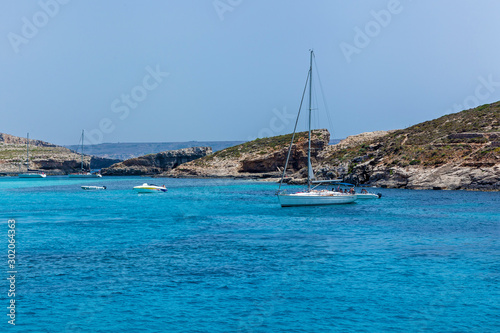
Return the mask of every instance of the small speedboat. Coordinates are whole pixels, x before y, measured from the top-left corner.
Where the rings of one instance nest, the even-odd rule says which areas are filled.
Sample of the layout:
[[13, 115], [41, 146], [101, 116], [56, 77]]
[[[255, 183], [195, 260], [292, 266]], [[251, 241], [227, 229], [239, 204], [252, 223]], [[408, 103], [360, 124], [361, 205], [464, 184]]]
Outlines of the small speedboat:
[[19, 174], [19, 178], [45, 178], [46, 176], [46, 174], [42, 172], [30, 172], [26, 173], [23, 173]]
[[166, 185], [160, 186], [154, 184], [150, 184], [144, 183], [144, 184], [140, 186], [136, 186], [133, 188], [136, 192], [141, 193], [156, 193], [167, 192], [167, 188], [164, 186]]
[[84, 190], [106, 190], [106, 186], [82, 186], [80, 187]]
[[380, 193], [376, 193], [378, 194], [366, 192], [364, 193], [356, 193], [357, 199], [377, 199], [382, 197], [382, 194]]

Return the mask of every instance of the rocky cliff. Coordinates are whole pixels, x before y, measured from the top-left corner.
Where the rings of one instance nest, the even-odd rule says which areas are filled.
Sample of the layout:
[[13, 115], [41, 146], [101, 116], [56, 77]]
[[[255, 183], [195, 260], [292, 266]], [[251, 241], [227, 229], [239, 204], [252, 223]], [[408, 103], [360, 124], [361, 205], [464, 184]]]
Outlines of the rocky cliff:
[[[30, 169], [43, 171], [49, 174], [64, 174], [79, 171], [81, 166], [81, 155], [66, 148], [42, 141], [30, 139]], [[0, 133], [0, 174], [8, 175], [26, 171], [26, 147], [27, 139], [7, 134]], [[84, 154], [84, 167], [88, 169], [90, 161], [92, 168], [99, 168], [103, 166], [107, 166], [117, 162], [117, 160], [99, 159], [92, 158], [92, 157]]]
[[[287, 153], [291, 139], [291, 134], [274, 137], [259, 139], [222, 150], [202, 158], [185, 164], [168, 172], [162, 174], [162, 176], [177, 177], [233, 177], [260, 178], [279, 177], [285, 163]], [[301, 132], [296, 134], [295, 141], [292, 147], [292, 151], [288, 169], [294, 172], [300, 172], [307, 164], [307, 132]], [[327, 147], [331, 136], [327, 130], [313, 130], [311, 143], [312, 149], [311, 157], [315, 164], [319, 153]]]
[[[342, 178], [346, 181], [357, 184], [396, 188], [427, 189], [449, 189], [500, 190], [500, 101], [418, 124], [402, 130], [382, 131], [361, 134], [349, 137], [335, 145], [328, 146], [329, 134], [326, 130], [313, 130], [312, 153], [316, 179], [327, 179]], [[291, 135], [260, 139], [223, 150], [198, 160], [188, 163], [162, 175], [173, 177], [236, 177], [269, 178], [278, 177], [285, 163], [286, 155]], [[289, 182], [302, 183], [306, 175], [307, 133], [298, 133], [292, 149], [290, 166], [287, 172]]]
[[385, 187], [420, 189], [445, 189], [500, 190], [500, 102], [499, 102], [445, 116], [412, 126], [406, 129], [386, 133], [380, 132], [374, 137], [368, 136], [361, 140], [347, 139], [323, 152], [320, 167], [322, 177], [326, 176], [325, 170], [336, 175], [344, 177], [346, 181], [359, 184], [367, 184]]
[[[0, 144], [4, 145], [4, 147], [9, 146], [9, 145], [13, 147], [16, 146], [22, 146], [26, 147], [26, 146], [28, 139], [26, 138], [14, 136], [9, 134], [1, 133], [0, 134]], [[59, 147], [55, 145], [50, 143], [39, 140], [30, 139], [29, 142], [30, 142], [30, 146], [39, 147]]]
[[170, 151], [166, 151], [155, 154], [151, 154], [126, 160], [115, 164], [107, 168], [102, 169], [101, 172], [104, 175], [155, 175], [172, 170], [182, 164], [198, 159], [202, 158], [208, 154], [212, 154], [212, 149], [209, 147], [193, 147]]

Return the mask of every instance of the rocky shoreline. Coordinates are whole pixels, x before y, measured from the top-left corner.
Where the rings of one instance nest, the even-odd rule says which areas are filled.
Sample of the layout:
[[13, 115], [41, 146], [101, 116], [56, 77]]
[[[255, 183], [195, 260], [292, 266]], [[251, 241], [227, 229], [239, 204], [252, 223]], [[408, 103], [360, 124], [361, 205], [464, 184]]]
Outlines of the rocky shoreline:
[[[63, 147], [39, 140], [30, 139], [30, 170], [41, 171], [49, 175], [64, 175], [81, 170], [81, 155], [76, 152]], [[16, 175], [26, 171], [26, 147], [27, 139], [7, 134], [0, 133], [0, 175]], [[91, 166], [94, 170], [109, 166], [120, 161], [118, 160], [102, 158], [87, 155], [83, 155], [84, 168]]]
[[[358, 185], [392, 188], [454, 190], [500, 191], [500, 102], [497, 102], [418, 124], [403, 130], [381, 131], [365, 133], [349, 137], [335, 145], [328, 145], [329, 135], [327, 130], [313, 130], [312, 149], [313, 163], [316, 179], [323, 180], [340, 178], [347, 182]], [[260, 139], [230, 148], [188, 163], [158, 175], [163, 177], [232, 178], [242, 178], [275, 181], [281, 176], [291, 135]], [[304, 137], [305, 133], [299, 133], [293, 146], [286, 182], [296, 184], [305, 183], [306, 167], [307, 141]]]
[[[334, 145], [329, 145], [330, 135], [326, 129], [312, 130], [311, 155], [316, 180], [342, 179], [346, 182], [363, 186], [373, 186], [390, 188], [460, 190], [500, 191], [500, 102], [433, 119], [401, 130], [369, 132], [351, 136]], [[102, 166], [102, 175], [137, 175], [178, 178], [227, 178], [278, 181], [282, 175], [292, 135], [287, 135], [258, 139], [214, 152], [210, 147], [196, 147], [151, 154], [119, 162], [109, 166], [111, 160], [85, 156], [83, 163]], [[33, 150], [31, 161], [32, 169], [38, 169], [53, 174], [62, 174], [80, 169], [80, 156], [68, 149], [37, 140], [30, 140]], [[0, 133], [0, 173], [17, 173], [24, 161], [26, 139]], [[291, 152], [285, 182], [291, 184], [303, 184], [307, 175], [307, 151], [308, 147], [307, 132], [296, 133]]]
[[101, 174], [107, 176], [154, 175], [158, 175], [162, 173], [167, 172], [177, 167], [182, 164], [201, 158], [212, 153], [212, 149], [209, 147], [194, 147], [162, 152], [155, 154], [151, 154], [123, 161], [101, 170]]

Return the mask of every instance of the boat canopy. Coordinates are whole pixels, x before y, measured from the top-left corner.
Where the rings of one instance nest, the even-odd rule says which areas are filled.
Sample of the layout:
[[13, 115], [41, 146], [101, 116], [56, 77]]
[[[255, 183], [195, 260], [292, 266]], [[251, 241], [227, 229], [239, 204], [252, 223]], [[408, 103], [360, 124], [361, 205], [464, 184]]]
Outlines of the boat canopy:
[[343, 186], [354, 187], [355, 185], [348, 183], [343, 182], [341, 179], [333, 179], [331, 180], [326, 180], [314, 181], [311, 183], [316, 184], [330, 184], [339, 185]]

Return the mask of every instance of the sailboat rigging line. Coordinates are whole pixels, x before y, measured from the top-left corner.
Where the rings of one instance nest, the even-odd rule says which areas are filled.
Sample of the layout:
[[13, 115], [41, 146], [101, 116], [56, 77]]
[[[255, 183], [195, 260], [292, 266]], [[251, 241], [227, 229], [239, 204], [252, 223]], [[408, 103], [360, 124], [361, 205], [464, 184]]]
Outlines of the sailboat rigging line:
[[81, 169], [82, 173], [84, 171], [83, 167], [83, 163], [84, 147], [84, 130], [82, 130], [81, 143]]
[[300, 114], [302, 107], [307, 87], [309, 80], [310, 74], [308, 71], [308, 73], [301, 100], [298, 113], [295, 124], [292, 136], [292, 139], [290, 143], [287, 155], [287, 157], [281, 180], [280, 181], [278, 192], [282, 189], [281, 188], [286, 172], [287, 167], [289, 162], [290, 154], [293, 144], [294, 139], [296, 132], [297, 127], [300, 116]]
[[312, 70], [313, 54], [314, 54], [313, 50], [310, 50], [310, 61], [309, 78], [310, 76], [309, 83], [309, 117], [308, 138], [308, 162], [307, 169], [308, 175], [307, 179], [308, 191], [309, 193], [311, 189], [311, 175], [312, 171], [311, 162], [311, 119], [312, 91]]
[[320, 77], [319, 70], [318, 70], [316, 61], [314, 61], [314, 63], [318, 79], [318, 82], [319, 84], [322, 97], [324, 106], [325, 106], [325, 111], [327, 115], [328, 123], [329, 126], [332, 131], [332, 135], [334, 133], [333, 122], [332, 122], [328, 106], [326, 102], [325, 95]]
[[27, 163], [26, 161], [27, 167], [27, 172], [29, 172], [29, 133], [27, 133]]

